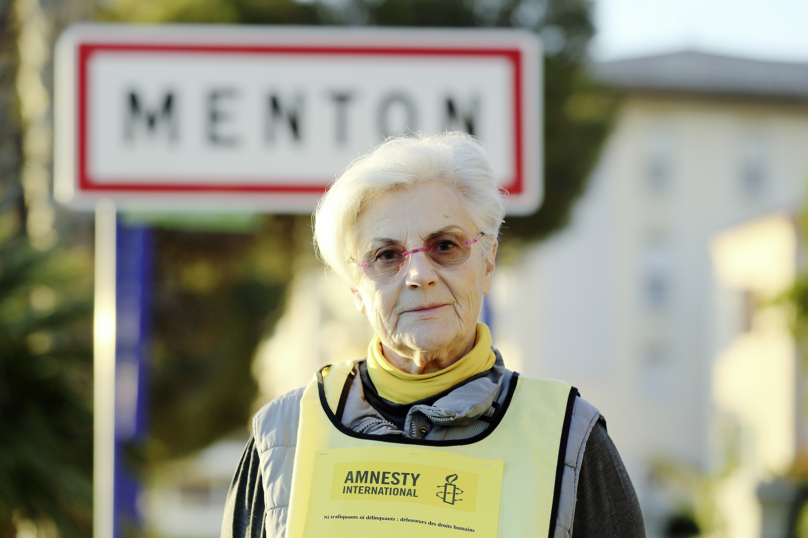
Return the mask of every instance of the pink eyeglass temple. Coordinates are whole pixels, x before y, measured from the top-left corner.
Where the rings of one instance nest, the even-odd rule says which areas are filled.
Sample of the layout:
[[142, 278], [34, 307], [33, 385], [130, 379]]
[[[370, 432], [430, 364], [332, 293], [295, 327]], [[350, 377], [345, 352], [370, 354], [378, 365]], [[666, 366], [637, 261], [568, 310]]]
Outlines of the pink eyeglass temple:
[[[404, 257], [415, 253], [428, 251], [431, 249], [428, 247], [417, 248], [412, 250], [403, 252], [401, 257]], [[481, 232], [475, 239], [463, 242], [466, 245], [475, 244], [485, 233]], [[366, 263], [362, 264], [355, 264], [359, 267], [366, 267], [370, 266], [370, 263]]]

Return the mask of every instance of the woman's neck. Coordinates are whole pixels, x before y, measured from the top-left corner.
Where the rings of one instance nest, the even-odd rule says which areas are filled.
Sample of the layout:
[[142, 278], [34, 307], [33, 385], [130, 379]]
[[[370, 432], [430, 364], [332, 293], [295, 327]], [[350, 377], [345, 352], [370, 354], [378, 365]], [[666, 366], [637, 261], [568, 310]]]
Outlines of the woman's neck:
[[403, 350], [397, 350], [382, 342], [382, 351], [389, 364], [401, 371], [410, 374], [416, 375], [434, 373], [449, 367], [466, 355], [473, 349], [476, 339], [476, 331], [471, 333], [468, 337], [454, 346], [436, 351]]

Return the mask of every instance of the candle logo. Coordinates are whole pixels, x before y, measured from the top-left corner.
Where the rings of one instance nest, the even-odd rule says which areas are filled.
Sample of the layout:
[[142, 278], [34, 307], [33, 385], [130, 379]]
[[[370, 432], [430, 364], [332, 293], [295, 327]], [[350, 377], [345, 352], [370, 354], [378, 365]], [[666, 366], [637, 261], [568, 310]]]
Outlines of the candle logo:
[[446, 483], [442, 485], [437, 486], [439, 490], [435, 495], [445, 503], [453, 505], [457, 502], [463, 501], [458, 496], [462, 494], [463, 490], [457, 487], [454, 483], [458, 478], [458, 474], [453, 474], [446, 477]]

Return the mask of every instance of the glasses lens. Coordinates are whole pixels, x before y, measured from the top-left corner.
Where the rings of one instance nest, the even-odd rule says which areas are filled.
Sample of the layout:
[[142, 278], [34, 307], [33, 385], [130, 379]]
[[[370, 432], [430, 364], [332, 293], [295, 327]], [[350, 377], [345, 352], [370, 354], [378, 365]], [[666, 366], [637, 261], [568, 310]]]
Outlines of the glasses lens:
[[453, 267], [464, 263], [469, 257], [471, 249], [471, 245], [467, 244], [468, 238], [461, 234], [445, 234], [428, 240], [425, 246], [429, 248], [428, 254], [431, 260], [440, 267]]
[[367, 275], [374, 280], [385, 280], [394, 277], [400, 270], [404, 264], [405, 260], [404, 251], [403, 247], [386, 246], [368, 253], [363, 259], [363, 263], [367, 264], [364, 268]]

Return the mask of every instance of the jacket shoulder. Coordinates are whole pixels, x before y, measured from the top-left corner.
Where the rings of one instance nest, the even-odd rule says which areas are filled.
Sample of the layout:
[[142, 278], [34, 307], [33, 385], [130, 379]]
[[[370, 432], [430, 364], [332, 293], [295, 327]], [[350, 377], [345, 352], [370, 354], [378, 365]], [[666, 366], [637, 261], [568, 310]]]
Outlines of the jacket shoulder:
[[559, 497], [558, 513], [556, 520], [555, 538], [570, 538], [572, 534], [579, 479], [586, 445], [593, 428], [599, 420], [604, 420], [597, 408], [577, 395], [573, 407], [568, 439], [565, 453], [561, 489], [558, 493]]
[[265, 506], [264, 520], [266, 537], [285, 537], [288, 513], [300, 415], [300, 402], [305, 388], [299, 388], [274, 399], [259, 410], [253, 418], [253, 433], [257, 452], [259, 456]]
[[277, 397], [262, 407], [253, 417], [252, 426], [257, 449], [261, 454], [274, 447], [283, 446], [294, 446], [296, 442], [300, 411], [300, 402], [305, 388], [303, 387]]

